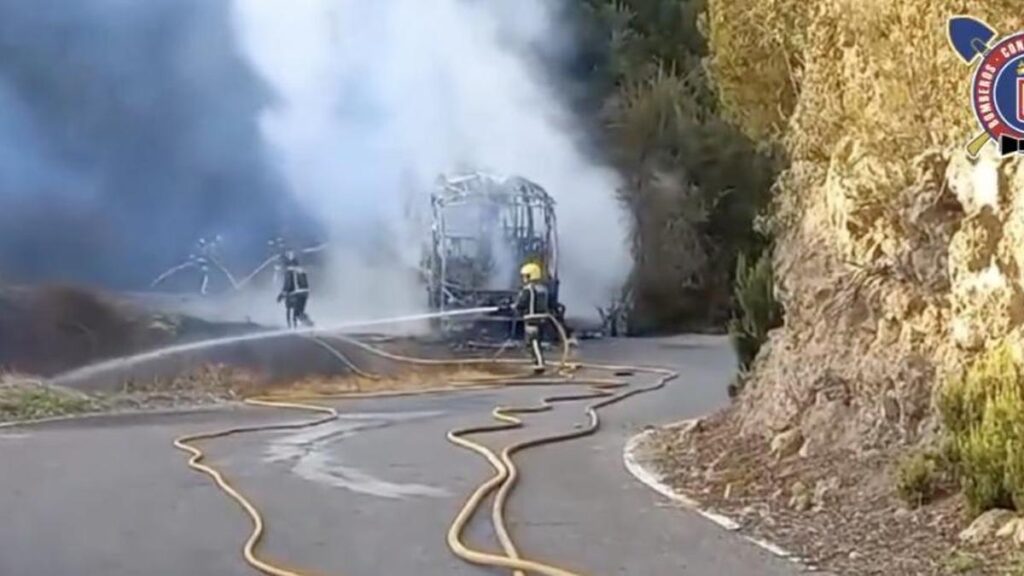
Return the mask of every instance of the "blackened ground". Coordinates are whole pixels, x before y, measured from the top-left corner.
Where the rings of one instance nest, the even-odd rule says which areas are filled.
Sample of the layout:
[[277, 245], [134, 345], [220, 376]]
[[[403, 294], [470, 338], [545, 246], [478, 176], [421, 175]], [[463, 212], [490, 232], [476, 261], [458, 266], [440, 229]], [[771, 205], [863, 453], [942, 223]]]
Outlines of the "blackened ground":
[[84, 287], [54, 286], [0, 287], [0, 370], [49, 376], [100, 360], [131, 354], [175, 343], [241, 333], [256, 327], [244, 324], [215, 324], [177, 314], [166, 314], [128, 305]]

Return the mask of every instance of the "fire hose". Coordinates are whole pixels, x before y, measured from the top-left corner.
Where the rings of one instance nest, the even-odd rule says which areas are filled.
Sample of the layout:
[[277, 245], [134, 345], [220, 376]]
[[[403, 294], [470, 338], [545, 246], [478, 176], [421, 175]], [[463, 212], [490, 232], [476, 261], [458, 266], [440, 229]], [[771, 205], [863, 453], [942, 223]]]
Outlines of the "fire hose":
[[[447, 433], [447, 441], [485, 457], [495, 473], [475, 489], [465, 501], [450, 525], [447, 534], [447, 543], [452, 552], [464, 561], [481, 566], [509, 569], [517, 576], [529, 573], [547, 576], [583, 576], [574, 572], [526, 558], [518, 550], [509, 531], [504, 514], [508, 499], [520, 476], [512, 455], [529, 448], [580, 438], [596, 433], [600, 425], [599, 410], [637, 395], [661, 389], [679, 374], [666, 369], [627, 365], [573, 364], [569, 363], [569, 343], [564, 327], [552, 316], [548, 316], [560, 335], [562, 349], [558, 377], [546, 378], [506, 376], [467, 379], [461, 385], [410, 392], [311, 394], [300, 396], [247, 398], [244, 403], [251, 406], [312, 412], [318, 416], [309, 420], [289, 423], [236, 427], [184, 436], [174, 440], [174, 446], [190, 455], [187, 466], [210, 477], [217, 487], [237, 503], [251, 519], [252, 529], [242, 548], [243, 557], [250, 566], [270, 576], [310, 576], [305, 572], [288, 568], [259, 556], [258, 548], [265, 531], [265, 521], [256, 506], [214, 467], [203, 462], [205, 454], [195, 443], [247, 433], [303, 429], [318, 426], [339, 419], [340, 415], [335, 408], [307, 402], [321, 400], [389, 397], [450, 391], [525, 386], [587, 385], [588, 391], [543, 398], [538, 406], [496, 406], [491, 414], [498, 423], [452, 430]], [[571, 431], [518, 442], [506, 447], [499, 453], [467, 437], [516, 429], [524, 425], [518, 415], [551, 411], [556, 403], [595, 399], [585, 410], [589, 421], [585, 426]], [[350, 337], [337, 335], [331, 337], [376, 356], [404, 364], [426, 366], [527, 365], [525, 360], [494, 358], [440, 359], [418, 358], [393, 353]], [[504, 554], [497, 554], [468, 547], [463, 540], [464, 531], [487, 497], [493, 494], [491, 523]], [[658, 381], [647, 386], [629, 388], [627, 382], [616, 379], [575, 379], [579, 370], [610, 372], [615, 375], [650, 374], [658, 376]], [[358, 374], [373, 377], [357, 367], [349, 358], [319, 336], [304, 336], [314, 341]]]

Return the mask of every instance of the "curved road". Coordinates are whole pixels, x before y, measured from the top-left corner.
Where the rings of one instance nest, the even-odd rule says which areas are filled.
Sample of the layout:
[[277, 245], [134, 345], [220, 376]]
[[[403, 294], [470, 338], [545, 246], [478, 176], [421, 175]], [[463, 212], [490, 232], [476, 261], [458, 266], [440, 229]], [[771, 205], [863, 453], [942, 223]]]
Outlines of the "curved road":
[[[492, 471], [481, 458], [446, 442], [447, 429], [489, 421], [489, 411], [496, 404], [532, 404], [552, 390], [512, 389], [495, 391], [341, 402], [341, 421], [299, 432], [267, 432], [205, 443], [209, 458], [261, 507], [269, 525], [264, 552], [282, 564], [319, 575], [477, 575], [503, 573], [463, 564], [448, 551], [444, 539], [447, 527], [467, 494]], [[238, 576], [255, 574], [242, 562], [238, 548], [250, 529], [246, 517], [203, 476], [185, 468], [185, 455], [170, 447], [173, 437], [194, 431], [289, 419], [287, 412], [250, 408], [227, 408], [182, 414], [97, 418], [25, 428], [0, 429], [0, 574], [7, 576]], [[689, 512], [675, 508], [627, 475], [621, 460], [625, 440], [647, 424], [664, 423], [705, 413], [725, 402], [725, 386], [734, 362], [725, 339], [693, 336], [650, 340], [608, 340], [585, 344], [583, 356], [588, 361], [621, 361], [678, 368], [682, 377], [665, 388], [604, 410], [599, 434], [573, 442], [532, 449], [516, 457], [523, 475], [507, 512], [513, 535], [525, 555], [588, 575], [686, 575], [779, 576], [799, 573], [795, 566], [775, 558]], [[581, 403], [560, 404], [553, 412], [529, 417], [527, 429], [483, 438], [497, 448], [514, 439], [565, 429], [585, 421]], [[486, 507], [470, 531], [471, 543], [496, 550]]]

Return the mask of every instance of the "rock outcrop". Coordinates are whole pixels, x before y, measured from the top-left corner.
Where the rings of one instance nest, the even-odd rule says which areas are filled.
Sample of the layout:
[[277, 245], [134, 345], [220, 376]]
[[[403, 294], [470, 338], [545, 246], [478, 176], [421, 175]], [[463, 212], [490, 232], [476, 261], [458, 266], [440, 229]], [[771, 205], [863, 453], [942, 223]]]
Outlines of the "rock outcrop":
[[[1007, 339], [1021, 339], [1024, 317], [1024, 161], [999, 158], [991, 143], [978, 159], [969, 159], [963, 145], [978, 131], [968, 101], [970, 70], [957, 60], [944, 37], [947, 17], [968, 11], [966, 4], [952, 0], [711, 0], [709, 13], [710, 65], [728, 112], [750, 135], [775, 142], [788, 155], [789, 167], [778, 180], [770, 227], [776, 238], [774, 258], [779, 298], [786, 310], [785, 326], [773, 332], [760, 353], [739, 404], [744, 434], [776, 438], [782, 431], [799, 430], [805, 454], [840, 447], [863, 449], [926, 438], [935, 430], [933, 391], [944, 375], [981, 350]], [[1002, 31], [1020, 29], [1019, 3], [1003, 0], [970, 6], [970, 11]]]

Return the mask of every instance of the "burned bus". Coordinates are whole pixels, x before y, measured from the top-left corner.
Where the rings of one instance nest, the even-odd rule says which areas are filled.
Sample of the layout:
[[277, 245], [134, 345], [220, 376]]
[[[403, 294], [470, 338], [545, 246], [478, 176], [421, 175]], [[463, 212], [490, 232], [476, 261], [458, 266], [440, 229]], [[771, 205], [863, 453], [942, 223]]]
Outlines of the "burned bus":
[[[481, 173], [440, 176], [431, 199], [431, 231], [423, 262], [423, 275], [426, 281], [429, 303], [433, 310], [444, 311], [503, 305], [512, 302], [520, 287], [519, 269], [526, 263], [531, 262], [541, 265], [552, 301], [549, 308], [561, 314], [562, 308], [558, 302], [558, 240], [554, 201], [542, 187], [522, 177], [505, 177]], [[490, 334], [498, 337], [514, 335], [516, 323], [492, 322]]]

